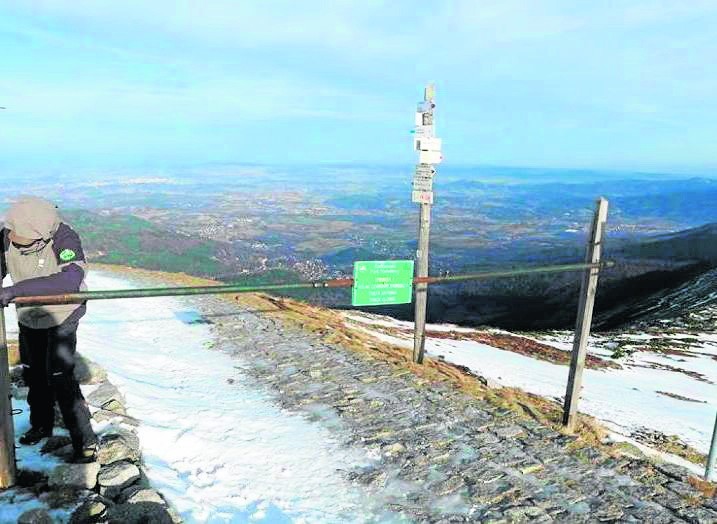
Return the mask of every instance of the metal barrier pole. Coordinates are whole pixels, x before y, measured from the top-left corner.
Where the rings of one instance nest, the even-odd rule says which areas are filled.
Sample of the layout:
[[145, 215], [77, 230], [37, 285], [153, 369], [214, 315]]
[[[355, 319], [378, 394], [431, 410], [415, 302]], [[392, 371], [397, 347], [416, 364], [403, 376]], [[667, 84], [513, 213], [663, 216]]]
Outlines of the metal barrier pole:
[[252, 286], [230, 285], [200, 286], [170, 287], [117, 290], [91, 291], [54, 295], [22, 297], [16, 298], [11, 302], [19, 306], [40, 305], [53, 305], [73, 303], [79, 303], [89, 300], [103, 300], [133, 298], [140, 298], [226, 294], [252, 293], [270, 291], [298, 289], [334, 288], [349, 287], [353, 286], [353, 279], [336, 279], [323, 281]]
[[[564, 405], [563, 424], [569, 432], [574, 431], [577, 422], [578, 404], [582, 387], [582, 377], [586, 356], [588, 339], [592, 321], [593, 310], [599, 274], [599, 268], [585, 270], [581, 286], [579, 307], [577, 317], [569, 376]], [[602, 251], [602, 241], [605, 225], [607, 219], [608, 201], [601, 197], [597, 203], [586, 254], [586, 262], [599, 265]]]
[[[321, 281], [250, 286], [230, 285], [175, 287], [80, 292], [56, 295], [17, 297], [12, 302], [19, 306], [42, 305], [53, 305], [83, 302], [89, 300], [100, 300], [180, 296], [251, 293], [297, 289], [345, 288], [352, 287], [354, 282], [352, 278]], [[417, 277], [413, 279], [414, 284], [448, 284], [485, 279], [537, 274], [568, 272], [602, 268], [614, 266], [614, 262], [608, 261], [595, 264], [582, 263], [512, 269], [503, 271], [490, 271], [446, 277]]]
[[716, 469], [717, 463], [717, 418], [716, 418], [710, 450], [706, 468], [705, 477], [706, 481], [717, 481], [717, 473]]
[[16, 470], [14, 441], [14, 426], [12, 416], [12, 406], [10, 392], [10, 383], [8, 349], [6, 334], [4, 308], [0, 306], [0, 426], [0, 489], [5, 489], [11, 487], [15, 484]]
[[501, 278], [528, 275], [554, 273], [579, 271], [593, 269], [601, 269], [615, 267], [615, 262], [611, 261], [603, 261], [605, 262], [590, 263], [564, 264], [560, 265], [523, 268], [515, 268], [510, 270], [496, 271], [487, 271], [470, 274], [441, 277], [428, 277], [422, 278], [418, 277], [414, 279], [414, 283], [441, 284], [446, 284], [463, 282], [495, 278]]

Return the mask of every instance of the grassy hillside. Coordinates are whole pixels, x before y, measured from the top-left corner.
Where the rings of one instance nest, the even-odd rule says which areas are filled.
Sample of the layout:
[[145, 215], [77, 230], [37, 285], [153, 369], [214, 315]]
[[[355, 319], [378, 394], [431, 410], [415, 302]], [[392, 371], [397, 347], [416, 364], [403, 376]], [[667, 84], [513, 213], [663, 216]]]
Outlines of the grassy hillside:
[[120, 264], [149, 269], [158, 269], [172, 272], [181, 271], [201, 276], [210, 276], [226, 271], [226, 267], [217, 257], [223, 246], [217, 242], [189, 237], [180, 233], [167, 231], [143, 219], [129, 215], [102, 215], [82, 210], [64, 212], [64, 217], [80, 233], [87, 256], [93, 261], [114, 264]]
[[[166, 230], [148, 221], [131, 215], [111, 214], [98, 214], [83, 210], [65, 212], [63, 218], [75, 228], [81, 236], [88, 259], [93, 262], [175, 273], [179, 272], [194, 276], [214, 278], [218, 275], [236, 275], [236, 268], [229, 263], [231, 246], [216, 241], [194, 238], [175, 231]], [[242, 274], [229, 278], [224, 278], [224, 282], [250, 286], [301, 281], [301, 274], [289, 269], [272, 269], [260, 274]], [[306, 298], [307, 292], [300, 290], [290, 295], [296, 298]]]

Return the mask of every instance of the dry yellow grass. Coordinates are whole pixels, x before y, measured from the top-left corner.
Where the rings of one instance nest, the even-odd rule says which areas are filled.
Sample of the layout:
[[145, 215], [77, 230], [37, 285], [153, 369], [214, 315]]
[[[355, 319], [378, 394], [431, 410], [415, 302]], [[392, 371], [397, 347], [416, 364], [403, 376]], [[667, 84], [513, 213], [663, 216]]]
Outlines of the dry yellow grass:
[[717, 484], [704, 480], [694, 476], [689, 476], [687, 480], [689, 484], [705, 496], [709, 498], [714, 498], [717, 494]]

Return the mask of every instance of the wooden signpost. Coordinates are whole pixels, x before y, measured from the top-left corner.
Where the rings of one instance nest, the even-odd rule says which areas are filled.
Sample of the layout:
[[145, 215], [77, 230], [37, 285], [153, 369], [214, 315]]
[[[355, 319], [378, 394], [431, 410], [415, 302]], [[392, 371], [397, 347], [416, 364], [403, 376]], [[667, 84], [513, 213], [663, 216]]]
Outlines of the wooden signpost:
[[[433, 184], [433, 178], [436, 172], [433, 166], [441, 162], [441, 140], [435, 137], [434, 111], [435, 105], [434, 101], [435, 89], [433, 85], [428, 85], [425, 89], [423, 102], [419, 103], [415, 118], [414, 147], [419, 154], [419, 164], [417, 165], [413, 182], [412, 201], [420, 205], [418, 250], [416, 255], [416, 278], [428, 277], [429, 246], [431, 211], [431, 207], [434, 201]], [[413, 361], [422, 364], [425, 348], [425, 330], [427, 303], [427, 284], [420, 283], [415, 286], [415, 315]]]
[[[594, 304], [598, 281], [599, 267], [585, 270], [582, 281], [569, 376], [564, 406], [563, 419], [563, 424], [569, 432], [574, 431], [577, 422], [578, 404], [582, 387], [582, 377], [586, 356], [588, 339], [592, 322]], [[586, 253], [586, 263], [599, 264], [601, 258], [603, 237], [607, 219], [608, 201], [601, 197], [597, 202]]]

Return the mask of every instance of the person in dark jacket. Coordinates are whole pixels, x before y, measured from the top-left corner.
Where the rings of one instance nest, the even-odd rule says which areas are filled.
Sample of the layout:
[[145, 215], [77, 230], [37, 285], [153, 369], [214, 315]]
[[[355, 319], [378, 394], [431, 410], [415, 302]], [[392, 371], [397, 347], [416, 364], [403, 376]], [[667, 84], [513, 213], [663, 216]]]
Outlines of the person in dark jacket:
[[[96, 459], [98, 449], [96, 436], [91, 426], [89, 409], [74, 376], [74, 358], [77, 340], [76, 334], [79, 321], [86, 311], [86, 304], [77, 304], [40, 306], [18, 306], [19, 340], [23, 377], [29, 389], [28, 395], [31, 428], [18, 440], [23, 445], [33, 445], [52, 434], [55, 420], [54, 404], [56, 400], [74, 446], [74, 462], [90, 462]], [[0, 307], [7, 307], [16, 297], [61, 294], [85, 290], [86, 263], [79, 236], [71, 227], [61, 221], [56, 206], [46, 200], [35, 197], [23, 197], [13, 204], [7, 213], [5, 225], [0, 231], [0, 277], [10, 274], [13, 286], [0, 288]]]

